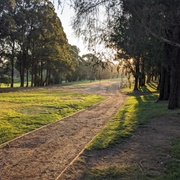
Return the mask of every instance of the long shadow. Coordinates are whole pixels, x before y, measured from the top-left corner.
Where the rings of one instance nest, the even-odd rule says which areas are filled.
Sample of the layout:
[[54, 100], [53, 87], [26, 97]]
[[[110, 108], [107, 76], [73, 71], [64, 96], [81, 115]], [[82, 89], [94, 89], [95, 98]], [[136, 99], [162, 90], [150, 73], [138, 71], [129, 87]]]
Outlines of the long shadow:
[[152, 88], [153, 89], [155, 90], [153, 91], [157, 91], [157, 88], [155, 84], [151, 82], [147, 84]]
[[[118, 154], [122, 153], [122, 157], [125, 151], [126, 152], [128, 148], [131, 149], [130, 142], [133, 142], [132, 134], [129, 136], [123, 137], [116, 142], [116, 143], [111, 145], [107, 148], [106, 149], [94, 150], [87, 151], [85, 150], [81, 157], [82, 158], [80, 162], [77, 167], [79, 168], [79, 165], [82, 165], [82, 169], [85, 168], [84, 174], [82, 176], [86, 174], [89, 170], [91, 174], [91, 168], [93, 168], [97, 166], [101, 166], [101, 160], [106, 161], [106, 157], [110, 156], [113, 154]], [[142, 90], [131, 92], [132, 93], [127, 93], [128, 96], [133, 96], [137, 101], [132, 109], [135, 111], [131, 112], [136, 114], [132, 114], [132, 117], [135, 122], [137, 128], [146, 128], [145, 124], [150, 121], [149, 117], [148, 116], [151, 112], [152, 103], [155, 103], [155, 100], [157, 95], [154, 95], [146, 86], [142, 88], [140, 89]], [[127, 111], [128, 110], [124, 110], [121, 115], [122, 119], [120, 121], [119, 119], [119, 124], [115, 130], [124, 131], [124, 127], [125, 129], [127, 125], [128, 126], [124, 120], [123, 117], [128, 116]], [[133, 133], [137, 131], [136, 127], [133, 131]], [[132, 155], [134, 156], [134, 157], [138, 155], [136, 153]], [[139, 145], [140, 147], [141, 145], [142, 144], [137, 144], [137, 149]], [[82, 177], [83, 180], [87, 178]], [[95, 164], [91, 164], [92, 161]], [[124, 162], [122, 161], [122, 163], [126, 163]], [[119, 179], [121, 178], [116, 178]]]

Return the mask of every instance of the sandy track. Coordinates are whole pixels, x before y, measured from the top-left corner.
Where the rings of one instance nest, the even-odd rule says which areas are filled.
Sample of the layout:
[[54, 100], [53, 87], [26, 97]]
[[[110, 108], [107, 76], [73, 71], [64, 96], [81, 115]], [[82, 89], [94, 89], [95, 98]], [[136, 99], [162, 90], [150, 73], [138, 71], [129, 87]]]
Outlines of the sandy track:
[[[86, 180], [90, 179], [86, 176], [86, 172], [91, 171], [91, 169], [96, 168], [114, 167], [122, 168], [131, 166], [139, 168], [139, 174], [140, 172], [144, 175], [144, 179], [158, 179], [157, 176], [162, 175], [167, 167], [166, 163], [170, 161], [174, 161], [172, 156], [168, 149], [171, 145], [173, 139], [180, 137], [180, 128], [179, 115], [173, 114], [156, 118], [150, 121], [147, 125], [138, 126], [140, 127], [134, 132], [133, 136], [123, 143], [120, 143], [108, 148], [101, 150], [95, 150], [83, 152], [78, 160], [63, 173], [61, 180]], [[136, 173], [135, 176], [130, 177], [129, 175], [127, 178], [129, 180], [138, 180]]]
[[10, 142], [6, 147], [0, 148], [0, 180], [21, 180], [34, 179], [32, 180], [41, 179], [41, 180], [45, 179], [47, 180], [56, 179], [59, 175], [66, 167], [79, 153], [114, 115], [123, 104], [125, 101], [125, 97], [121, 94], [117, 95], [116, 96], [112, 95], [106, 100], [103, 102], [78, 113], [61, 121], [57, 122], [46, 127]]

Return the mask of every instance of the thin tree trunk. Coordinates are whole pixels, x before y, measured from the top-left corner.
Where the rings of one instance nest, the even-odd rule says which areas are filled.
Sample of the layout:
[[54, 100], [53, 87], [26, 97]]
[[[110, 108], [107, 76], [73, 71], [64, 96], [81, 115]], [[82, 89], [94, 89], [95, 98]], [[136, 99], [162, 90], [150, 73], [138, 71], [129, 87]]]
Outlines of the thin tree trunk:
[[148, 85], [151, 81], [151, 73], [149, 71], [147, 74], [147, 78], [146, 82]]
[[11, 88], [15, 87], [14, 86], [14, 59], [15, 55], [14, 57], [15, 49], [15, 41], [13, 40], [12, 52], [11, 61]]
[[40, 86], [43, 86], [43, 62], [41, 60], [40, 71]]
[[145, 86], [145, 67], [144, 60], [142, 59], [141, 72], [141, 82], [140, 86], [143, 87], [141, 86]]
[[22, 68], [21, 71], [21, 82], [20, 86], [23, 87], [24, 87], [24, 66], [20, 67]]
[[26, 73], [26, 87], [30, 86], [29, 85], [29, 77], [28, 79], [29, 73], [28, 68], [27, 66]]
[[136, 60], [135, 67], [136, 71], [135, 69], [135, 76], [134, 74], [135, 80], [134, 87], [134, 91], [138, 90], [139, 74], [140, 72], [139, 71], [139, 67], [140, 61], [139, 63], [140, 59], [138, 57]]
[[35, 65], [34, 70], [34, 85], [36, 88], [37, 84], [37, 65]]
[[32, 62], [31, 69], [32, 67], [31, 74], [31, 87], [33, 87], [34, 83], [34, 63], [32, 58]]

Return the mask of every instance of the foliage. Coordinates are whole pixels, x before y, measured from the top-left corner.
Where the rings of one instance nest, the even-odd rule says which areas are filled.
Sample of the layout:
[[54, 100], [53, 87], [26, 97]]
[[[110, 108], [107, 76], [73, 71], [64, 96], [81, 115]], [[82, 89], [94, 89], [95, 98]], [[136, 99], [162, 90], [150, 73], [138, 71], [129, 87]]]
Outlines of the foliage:
[[5, 60], [9, 62], [11, 71], [11, 87], [13, 87], [14, 79], [14, 70], [15, 66], [19, 72], [21, 80], [21, 87], [23, 87], [26, 81], [26, 86], [29, 86], [29, 77], [31, 74], [31, 86], [42, 86], [52, 84], [56, 84], [61, 82], [62, 77], [66, 75], [69, 70], [73, 69], [74, 64], [71, 60], [70, 55], [70, 45], [69, 45], [60, 20], [55, 12], [53, 5], [50, 1], [44, 0], [29, 0], [14, 0], [12, 4], [1, 2], [2, 7], [1, 11], [0, 24], [0, 47], [2, 47], [2, 55]]
[[180, 6], [180, 1], [176, 0], [163, 1], [145, 0], [119, 0], [108, 1], [101, 0], [97, 1], [93, 0], [91, 1], [81, 0], [83, 1], [73, 0], [72, 4], [75, 10], [75, 16], [73, 26], [78, 36], [83, 36], [86, 41], [92, 46], [98, 44], [106, 43], [108, 47], [116, 48], [117, 54], [121, 54], [121, 59], [128, 59], [132, 58], [136, 60], [134, 64], [135, 68], [133, 69], [129, 61], [126, 61], [126, 67], [128, 67], [135, 77], [135, 90], [139, 89], [137, 88], [138, 80], [142, 81], [139, 84], [145, 85], [145, 71], [149, 81], [151, 75], [160, 76], [160, 96], [159, 100], [169, 100], [168, 109], [180, 108], [180, 100], [179, 96], [180, 92], [180, 80], [179, 82], [180, 74], [179, 70], [180, 66], [179, 56], [180, 58], [180, 31], [179, 24], [180, 20], [179, 16]]
[[7, 85], [5, 86], [9, 86], [10, 82], [10, 77], [5, 75], [1, 75], [0, 78], [0, 88], [2, 84]]
[[[126, 72], [126, 73], [130, 75], [131, 74], [134, 76], [135, 80], [134, 86], [134, 90], [138, 90], [140, 86], [141, 87], [145, 85], [145, 79], [147, 75], [150, 80], [151, 77], [149, 76], [153, 76], [154, 72], [159, 72], [161, 68], [157, 66], [161, 59], [163, 54], [161, 44], [154, 40], [154, 39], [147, 35], [143, 28], [138, 24], [137, 23], [135, 18], [127, 15], [125, 12], [122, 16], [115, 18], [114, 23], [112, 19], [113, 26], [112, 31], [106, 36], [104, 36], [104, 39], [109, 48], [110, 47], [116, 49], [117, 53], [116, 54], [116, 60], [120, 63], [122, 67]], [[155, 44], [160, 48], [154, 48], [153, 43], [155, 46]], [[152, 60], [155, 59], [156, 61]]]

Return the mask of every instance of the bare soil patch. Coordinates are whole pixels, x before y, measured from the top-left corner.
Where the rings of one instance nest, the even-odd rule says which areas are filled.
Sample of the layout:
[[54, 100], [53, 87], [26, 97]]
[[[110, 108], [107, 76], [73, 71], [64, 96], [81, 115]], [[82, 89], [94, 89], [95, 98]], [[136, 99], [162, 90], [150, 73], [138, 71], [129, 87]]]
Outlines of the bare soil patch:
[[69, 91], [77, 91], [87, 93], [96, 93], [108, 96], [107, 100], [101, 103], [82, 111], [75, 114], [62, 120], [39, 129], [7, 143], [8, 144], [1, 145], [0, 152], [0, 180], [9, 180], [34, 179], [32, 180], [41, 179], [45, 179], [47, 180], [56, 179], [59, 175], [73, 160], [102, 128], [115, 114], [124, 103], [126, 98], [125, 96], [119, 93], [119, 84], [115, 83], [109, 84], [96, 84], [89, 86], [82, 87], [78, 88], [79, 86], [69, 89]]

